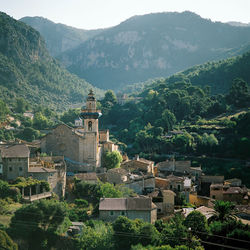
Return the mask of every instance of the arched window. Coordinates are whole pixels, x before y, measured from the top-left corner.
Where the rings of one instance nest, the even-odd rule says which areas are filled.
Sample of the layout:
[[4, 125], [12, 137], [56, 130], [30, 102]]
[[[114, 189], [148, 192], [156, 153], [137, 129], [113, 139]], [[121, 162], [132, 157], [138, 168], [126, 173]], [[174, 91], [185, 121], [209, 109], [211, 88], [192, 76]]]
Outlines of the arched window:
[[88, 130], [91, 131], [92, 131], [92, 121], [89, 121], [88, 124]]

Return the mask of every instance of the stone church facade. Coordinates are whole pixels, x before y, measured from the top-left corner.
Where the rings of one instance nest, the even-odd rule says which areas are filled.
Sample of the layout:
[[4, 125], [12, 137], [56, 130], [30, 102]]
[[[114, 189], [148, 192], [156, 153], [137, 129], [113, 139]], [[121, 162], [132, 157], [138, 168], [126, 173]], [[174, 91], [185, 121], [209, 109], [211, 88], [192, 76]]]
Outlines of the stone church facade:
[[78, 172], [80, 173], [97, 171], [101, 166], [101, 159], [102, 153], [106, 150], [115, 151], [113, 150], [118, 150], [118, 146], [109, 140], [109, 130], [99, 131], [98, 125], [99, 121], [98, 119], [101, 115], [101, 111], [96, 109], [96, 100], [92, 91], [91, 90], [87, 98], [86, 104], [86, 108], [82, 109], [80, 117], [84, 120], [84, 128], [73, 128], [69, 126], [64, 124], [60, 124], [49, 133], [41, 139], [41, 152], [47, 153], [49, 155], [62, 155], [67, 163], [68, 169], [67, 171]]

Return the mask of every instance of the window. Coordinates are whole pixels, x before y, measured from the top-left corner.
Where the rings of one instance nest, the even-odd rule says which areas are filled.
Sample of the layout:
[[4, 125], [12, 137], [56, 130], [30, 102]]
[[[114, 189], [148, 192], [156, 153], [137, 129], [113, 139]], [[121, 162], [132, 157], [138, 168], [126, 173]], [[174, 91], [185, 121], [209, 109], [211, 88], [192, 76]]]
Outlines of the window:
[[178, 191], [180, 191], [180, 185], [178, 185]]
[[88, 124], [88, 130], [91, 131], [92, 131], [92, 121], [89, 121]]
[[170, 190], [172, 190], [173, 186], [171, 184], [170, 186]]
[[125, 211], [122, 211], [121, 214], [122, 215], [124, 216], [125, 215]]
[[19, 167], [19, 171], [22, 172], [23, 170], [23, 168], [21, 167]]
[[12, 171], [12, 167], [9, 167], [9, 171], [11, 172]]
[[114, 213], [113, 211], [110, 211], [110, 214], [111, 216], [115, 214]]
[[216, 196], [214, 195], [211, 196], [213, 197], [211, 198], [216, 199]]

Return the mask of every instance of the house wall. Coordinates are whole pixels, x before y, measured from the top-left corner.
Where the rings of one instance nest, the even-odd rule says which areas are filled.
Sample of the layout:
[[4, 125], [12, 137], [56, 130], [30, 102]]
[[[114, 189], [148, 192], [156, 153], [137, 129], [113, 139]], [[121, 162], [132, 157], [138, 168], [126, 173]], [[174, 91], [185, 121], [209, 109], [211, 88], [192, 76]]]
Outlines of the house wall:
[[219, 200], [223, 200], [223, 187], [218, 187], [220, 188], [210, 188], [210, 197], [213, 199]]
[[41, 151], [48, 154], [49, 155], [57, 155], [64, 156], [71, 159], [72, 160], [78, 162], [84, 160], [80, 157], [79, 146], [80, 143], [79, 140], [83, 141], [83, 139], [78, 136], [73, 132], [71, 128], [70, 128], [65, 125], [59, 125], [43, 138], [42, 137], [41, 146]]
[[101, 210], [99, 211], [99, 215], [100, 219], [107, 221], [114, 221], [120, 216], [125, 216], [132, 220], [137, 219], [141, 219], [145, 221], [145, 222], [154, 223], [157, 219], [157, 209], [153, 209], [152, 211], [138, 211], [134, 210], [120, 211], [107, 211]]
[[61, 199], [62, 196], [63, 198], [65, 194], [66, 180], [66, 172], [62, 170], [56, 170], [56, 172], [43, 172], [39, 173], [37, 172], [29, 173], [29, 176], [32, 176], [34, 179], [43, 180], [47, 181], [50, 185], [51, 189], [51, 191], [57, 194]]
[[197, 206], [204, 206], [209, 207], [210, 205], [209, 206], [210, 202], [210, 198], [199, 196], [196, 194], [189, 194], [189, 202], [194, 205]]
[[25, 177], [27, 176], [29, 163], [29, 158], [4, 158], [2, 159], [3, 165], [3, 179], [6, 180], [13, 180], [20, 176]]
[[139, 194], [143, 194], [144, 189], [153, 189], [154, 191], [155, 187], [155, 178], [153, 177], [151, 178], [146, 178], [143, 180], [144, 179], [136, 180], [132, 181], [134, 182], [125, 183], [125, 186], [133, 190], [134, 190], [135, 193]]

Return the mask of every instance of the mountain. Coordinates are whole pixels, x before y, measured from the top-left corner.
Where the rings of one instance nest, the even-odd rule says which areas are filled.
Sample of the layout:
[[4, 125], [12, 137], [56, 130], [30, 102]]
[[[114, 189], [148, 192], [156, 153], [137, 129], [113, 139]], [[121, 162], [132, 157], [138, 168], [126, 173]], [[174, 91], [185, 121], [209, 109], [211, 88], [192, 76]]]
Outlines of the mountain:
[[211, 86], [211, 94], [217, 94], [222, 93], [224, 94], [228, 92], [234, 79], [241, 78], [249, 84], [250, 84], [250, 45], [248, 51], [242, 55], [222, 60], [215, 62], [210, 62], [200, 65], [195, 66], [189, 69], [182, 72], [176, 74], [166, 79], [166, 82], [171, 83], [183, 81], [190, 82], [194, 85], [203, 86], [201, 87], [207, 86]]
[[45, 40], [46, 44], [48, 50], [52, 56], [56, 56], [67, 50], [74, 48], [90, 38], [98, 34], [103, 31], [102, 29], [92, 30], [86, 30], [74, 28], [63, 24], [53, 22], [45, 18], [41, 17], [24, 17], [19, 20], [39, 31]]
[[193, 13], [189, 12], [175, 13], [158, 13], [132, 17], [119, 25], [108, 29], [81, 44], [76, 48], [66, 51], [57, 58], [66, 66], [68, 70], [80, 76], [85, 78], [96, 86], [107, 89], [118, 89], [128, 84], [136, 82], [144, 81], [150, 78], [161, 77], [166, 77], [195, 65], [209, 61], [222, 59], [232, 56], [237, 55], [237, 48], [250, 42], [250, 27], [235, 27], [231, 25], [204, 19]]
[[233, 26], [239, 26], [243, 27], [250, 26], [250, 23], [245, 23], [232, 21], [230, 22], [226, 22], [229, 24]]
[[[15, 97], [22, 97], [27, 100], [30, 104], [34, 105], [38, 104], [49, 105], [57, 109], [62, 110], [68, 107], [73, 103], [77, 103], [82, 102], [89, 89], [94, 87], [92, 85], [74, 75], [71, 74], [54, 59], [49, 54], [46, 48], [45, 43], [39, 32], [27, 25], [10, 17], [4, 13], [0, 12], [0, 98], [9, 104], [13, 104]], [[101, 90], [95, 89], [98, 95], [102, 94]]]

